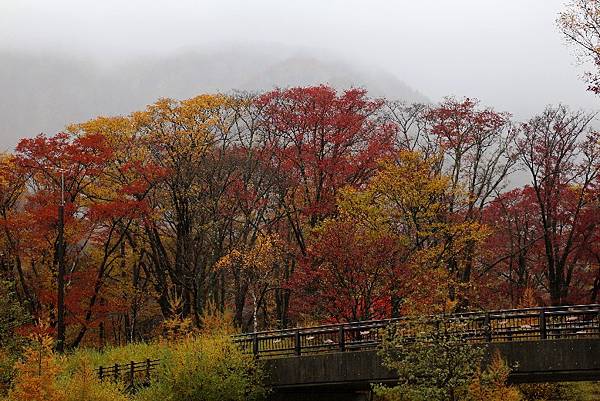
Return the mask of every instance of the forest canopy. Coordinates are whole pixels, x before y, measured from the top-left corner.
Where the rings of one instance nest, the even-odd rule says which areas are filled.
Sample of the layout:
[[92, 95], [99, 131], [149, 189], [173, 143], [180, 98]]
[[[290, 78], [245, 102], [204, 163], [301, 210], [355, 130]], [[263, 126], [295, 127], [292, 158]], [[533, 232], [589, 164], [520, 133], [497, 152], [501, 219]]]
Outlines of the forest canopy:
[[[2, 279], [15, 295], [11, 299], [31, 317], [47, 319], [55, 329], [59, 251], [57, 210], [64, 182], [66, 346], [120, 344], [154, 337], [160, 321], [179, 315], [201, 325], [200, 316], [209, 305], [232, 312], [239, 330], [289, 327], [296, 324], [380, 318], [425, 312], [447, 312], [532, 305], [553, 305], [598, 302], [600, 287], [598, 172], [600, 164], [598, 133], [591, 128], [593, 116], [561, 105], [548, 107], [529, 121], [520, 122], [473, 99], [447, 98], [437, 105], [412, 104], [372, 98], [362, 89], [337, 91], [325, 85], [274, 90], [258, 94], [205, 94], [186, 100], [163, 99], [127, 116], [101, 117], [69, 126], [65, 132], [21, 140], [14, 152], [0, 159], [0, 263]], [[513, 177], [527, 178], [525, 186], [515, 187]], [[171, 300], [181, 300], [174, 312]]]

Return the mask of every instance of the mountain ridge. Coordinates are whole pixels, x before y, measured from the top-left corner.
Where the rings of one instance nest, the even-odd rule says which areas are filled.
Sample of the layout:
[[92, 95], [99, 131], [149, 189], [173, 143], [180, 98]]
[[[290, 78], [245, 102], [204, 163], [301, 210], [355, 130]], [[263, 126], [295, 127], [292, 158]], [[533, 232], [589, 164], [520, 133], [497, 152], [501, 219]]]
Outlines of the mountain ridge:
[[404, 100], [410, 102], [430, 102], [426, 97], [391, 74], [379, 69], [360, 67], [339, 59], [302, 52], [281, 53], [264, 51], [242, 51], [238, 49], [211, 52], [185, 51], [177, 54], [124, 60], [108, 68], [89, 60], [51, 53], [35, 54], [11, 51], [0, 52], [0, 84], [5, 100], [0, 107], [0, 149], [11, 149], [21, 137], [30, 137], [42, 133], [53, 134], [71, 123], [83, 121], [99, 115], [119, 115], [142, 109], [160, 97], [183, 99], [202, 93], [241, 91], [261, 91], [282, 87], [327, 84], [339, 89], [362, 87], [369, 91], [370, 96]]

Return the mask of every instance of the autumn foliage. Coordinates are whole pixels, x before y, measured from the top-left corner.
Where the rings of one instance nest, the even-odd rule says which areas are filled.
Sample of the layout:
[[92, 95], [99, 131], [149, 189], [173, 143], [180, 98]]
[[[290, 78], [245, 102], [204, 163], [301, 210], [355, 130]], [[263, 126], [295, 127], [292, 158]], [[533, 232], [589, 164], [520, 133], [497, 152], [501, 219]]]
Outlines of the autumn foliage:
[[[67, 346], [121, 344], [155, 337], [162, 332], [161, 321], [180, 319], [199, 329], [206, 310], [231, 311], [235, 325], [245, 331], [313, 322], [347, 321], [426, 313], [517, 306], [528, 300], [540, 305], [597, 302], [600, 289], [600, 249], [595, 245], [600, 234], [597, 218], [600, 156], [597, 133], [590, 128], [591, 116], [558, 105], [521, 124], [473, 99], [446, 98], [439, 105], [408, 105], [370, 97], [361, 88], [340, 92], [325, 86], [273, 90], [262, 94], [202, 95], [183, 101], [164, 99], [128, 116], [102, 117], [69, 126], [66, 132], [21, 140], [14, 152], [0, 158], [0, 262], [2, 278], [14, 289], [15, 301], [33, 317], [48, 319], [51, 336], [56, 326], [57, 238], [57, 206], [61, 199], [61, 179], [64, 175]], [[528, 184], [516, 188], [511, 180], [517, 175]]]

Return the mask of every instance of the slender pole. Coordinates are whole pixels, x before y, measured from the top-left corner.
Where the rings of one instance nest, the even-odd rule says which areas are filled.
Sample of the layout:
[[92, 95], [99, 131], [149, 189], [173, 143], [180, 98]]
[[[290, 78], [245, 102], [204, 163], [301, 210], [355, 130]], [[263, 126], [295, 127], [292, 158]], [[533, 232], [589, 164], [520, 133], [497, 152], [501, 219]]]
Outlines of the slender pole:
[[57, 338], [56, 351], [61, 353], [64, 352], [65, 342], [65, 303], [64, 299], [65, 295], [64, 281], [65, 271], [64, 255], [65, 251], [64, 234], [64, 208], [65, 204], [64, 199], [64, 172], [61, 172], [61, 200], [58, 209], [58, 236], [57, 240], [58, 244], [58, 274], [57, 319]]

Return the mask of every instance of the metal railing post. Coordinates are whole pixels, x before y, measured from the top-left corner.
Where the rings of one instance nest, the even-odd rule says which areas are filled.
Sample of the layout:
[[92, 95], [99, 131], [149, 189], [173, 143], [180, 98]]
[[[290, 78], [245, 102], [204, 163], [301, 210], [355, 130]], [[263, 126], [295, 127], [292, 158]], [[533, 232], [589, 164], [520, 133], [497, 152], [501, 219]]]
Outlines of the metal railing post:
[[150, 376], [151, 362], [149, 358], [147, 359], [146, 360], [146, 381], [149, 385], [150, 381]]
[[99, 376], [99, 380], [102, 381], [103, 379], [103, 368], [101, 365], [98, 370]]
[[539, 319], [540, 337], [541, 339], [545, 339], [547, 338], [546, 321], [546, 315], [545, 310], [542, 310], [539, 315]]
[[114, 368], [114, 381], [117, 382], [118, 382], [119, 378], [119, 364], [117, 363], [115, 363]]
[[484, 320], [484, 334], [486, 342], [491, 342], [492, 340], [492, 336], [491, 323], [490, 314], [486, 312]]
[[300, 356], [301, 354], [301, 343], [300, 330], [296, 330], [295, 333], [295, 355]]
[[253, 353], [255, 357], [258, 357], [259, 351], [259, 347], [258, 334], [254, 334], [253, 341]]
[[345, 351], [345, 335], [344, 328], [342, 325], [339, 329], [338, 336], [338, 341], [340, 353]]

